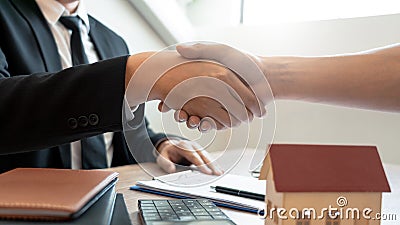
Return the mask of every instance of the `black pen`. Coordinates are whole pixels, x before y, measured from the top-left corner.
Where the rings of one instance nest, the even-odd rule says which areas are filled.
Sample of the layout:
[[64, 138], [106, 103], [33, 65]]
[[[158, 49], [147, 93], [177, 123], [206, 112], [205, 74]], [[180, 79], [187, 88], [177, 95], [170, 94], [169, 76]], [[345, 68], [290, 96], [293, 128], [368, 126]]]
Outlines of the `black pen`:
[[238, 196], [251, 199], [263, 201], [265, 200], [265, 195], [260, 194], [256, 193], [249, 192], [247, 191], [243, 191], [235, 189], [219, 186], [210, 186], [211, 189], [214, 190], [219, 193], [227, 194], [231, 195]]

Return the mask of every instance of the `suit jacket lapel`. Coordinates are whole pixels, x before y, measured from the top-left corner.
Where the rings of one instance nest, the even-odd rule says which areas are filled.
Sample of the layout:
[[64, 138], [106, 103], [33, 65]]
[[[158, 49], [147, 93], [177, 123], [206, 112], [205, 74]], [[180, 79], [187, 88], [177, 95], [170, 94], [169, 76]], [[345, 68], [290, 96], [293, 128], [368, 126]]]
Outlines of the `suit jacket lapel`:
[[96, 21], [90, 16], [89, 15], [90, 30], [89, 35], [93, 43], [99, 58], [101, 60], [107, 59], [112, 57], [111, 52], [111, 47], [110, 43], [106, 40], [105, 36], [97, 29], [96, 28]]
[[45, 19], [38, 6], [34, 0], [12, 0], [15, 6], [21, 13], [25, 18], [29, 24], [35, 36], [36, 41], [40, 47], [41, 53], [44, 60], [47, 72], [53, 72], [58, 71], [62, 69], [60, 58], [54, 38], [48, 25]]

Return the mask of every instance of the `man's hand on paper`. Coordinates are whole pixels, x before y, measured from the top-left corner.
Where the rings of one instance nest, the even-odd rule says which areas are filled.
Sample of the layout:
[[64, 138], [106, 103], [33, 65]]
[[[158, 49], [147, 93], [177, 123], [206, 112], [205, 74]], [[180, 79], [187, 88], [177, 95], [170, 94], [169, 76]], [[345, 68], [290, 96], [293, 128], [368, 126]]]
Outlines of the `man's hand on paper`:
[[197, 168], [202, 172], [206, 174], [220, 175], [224, 172], [214, 163], [213, 163], [207, 151], [204, 150], [200, 145], [195, 142], [184, 140], [166, 140], [159, 145], [157, 150], [158, 152], [157, 160], [157, 164], [164, 170], [169, 173], [173, 173], [176, 172], [176, 165], [190, 166], [192, 165]]

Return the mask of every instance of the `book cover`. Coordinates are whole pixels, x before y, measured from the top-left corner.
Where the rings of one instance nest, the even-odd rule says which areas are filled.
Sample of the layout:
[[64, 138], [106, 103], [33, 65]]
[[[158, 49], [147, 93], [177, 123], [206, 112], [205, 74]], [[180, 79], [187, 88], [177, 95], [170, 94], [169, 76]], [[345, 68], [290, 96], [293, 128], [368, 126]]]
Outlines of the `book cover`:
[[0, 218], [19, 219], [56, 220], [67, 220], [77, 217], [82, 213], [81, 209], [87, 209], [91, 200], [111, 183], [117, 179], [118, 174], [114, 172], [95, 170], [81, 170], [59, 169], [37, 168], [19, 168], [7, 172], [0, 175]]

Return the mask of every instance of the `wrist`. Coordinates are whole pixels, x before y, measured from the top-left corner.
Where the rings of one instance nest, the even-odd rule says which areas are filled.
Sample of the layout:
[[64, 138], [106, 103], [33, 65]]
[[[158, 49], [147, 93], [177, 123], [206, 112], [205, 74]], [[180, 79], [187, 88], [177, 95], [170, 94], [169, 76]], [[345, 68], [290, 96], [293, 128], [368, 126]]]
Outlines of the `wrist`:
[[166, 139], [163, 139], [158, 142], [154, 145], [153, 151], [152, 153], [155, 158], [156, 158], [161, 154], [162, 150], [170, 144], [168, 140], [168, 139], [164, 138]]
[[261, 57], [262, 64], [261, 68], [270, 86], [273, 93], [275, 99], [283, 99], [287, 97], [290, 89], [290, 84], [291, 80], [288, 67], [289, 67], [290, 63], [287, 58], [281, 57]]
[[170, 78], [165, 78], [166, 73], [169, 74], [170, 70], [174, 70], [174, 67], [188, 61], [182, 57], [175, 51], [164, 51], [159, 53], [150, 52], [140, 53], [129, 57], [127, 61], [125, 82], [126, 88], [126, 94], [129, 105], [137, 105], [152, 100], [163, 100], [173, 86], [173, 82], [171, 82], [171, 78], [174, 78], [179, 81], [180, 79], [175, 76], [167, 76]]
[[156, 147], [154, 149], [159, 153], [161, 153], [163, 149], [164, 149], [170, 146], [177, 146], [180, 142], [184, 141], [188, 141], [187, 140], [176, 136], [170, 136], [168, 137], [160, 139], [154, 146]]
[[162, 142], [158, 143], [155, 149], [158, 149], [156, 150], [160, 153], [166, 146], [170, 145], [170, 143], [168, 139], [163, 140]]
[[126, 64], [125, 77], [125, 90], [128, 86], [130, 81], [133, 77], [136, 71], [145, 60], [153, 54], [155, 53], [151, 52], [142, 52], [144, 53], [140, 53], [133, 55], [129, 56]]
[[148, 95], [149, 90], [146, 90], [147, 85], [148, 81], [147, 77], [145, 77], [146, 74], [142, 72], [137, 72], [141, 66], [150, 56], [154, 54], [153, 52], [144, 52], [133, 55], [129, 56], [126, 64], [125, 77], [125, 93], [127, 101], [129, 106], [136, 106], [146, 102]]

